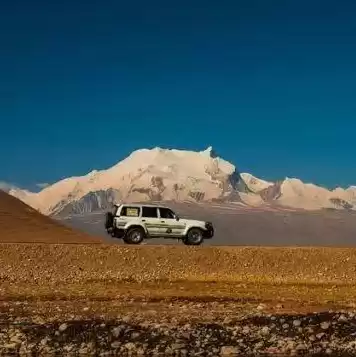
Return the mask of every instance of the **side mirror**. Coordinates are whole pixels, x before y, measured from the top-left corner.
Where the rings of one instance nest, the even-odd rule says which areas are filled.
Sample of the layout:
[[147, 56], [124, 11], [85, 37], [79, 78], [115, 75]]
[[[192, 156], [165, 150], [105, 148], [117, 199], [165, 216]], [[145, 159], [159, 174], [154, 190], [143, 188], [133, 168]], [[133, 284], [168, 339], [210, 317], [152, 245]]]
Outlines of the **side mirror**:
[[178, 215], [175, 216], [176, 220], [177, 221], [181, 220], [180, 219]]

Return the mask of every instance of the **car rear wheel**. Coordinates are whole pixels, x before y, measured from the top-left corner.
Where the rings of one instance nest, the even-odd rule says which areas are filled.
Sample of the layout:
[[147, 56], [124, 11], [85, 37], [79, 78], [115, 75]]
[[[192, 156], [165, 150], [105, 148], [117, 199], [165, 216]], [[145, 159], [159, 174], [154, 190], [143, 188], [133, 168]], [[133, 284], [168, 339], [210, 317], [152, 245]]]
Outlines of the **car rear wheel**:
[[128, 244], [141, 244], [145, 237], [145, 233], [143, 229], [139, 227], [138, 227], [133, 228], [129, 229], [124, 238], [124, 242]]
[[183, 243], [186, 245], [198, 245], [202, 244], [204, 239], [202, 230], [198, 228], [193, 228], [189, 230], [185, 238], [183, 239]]

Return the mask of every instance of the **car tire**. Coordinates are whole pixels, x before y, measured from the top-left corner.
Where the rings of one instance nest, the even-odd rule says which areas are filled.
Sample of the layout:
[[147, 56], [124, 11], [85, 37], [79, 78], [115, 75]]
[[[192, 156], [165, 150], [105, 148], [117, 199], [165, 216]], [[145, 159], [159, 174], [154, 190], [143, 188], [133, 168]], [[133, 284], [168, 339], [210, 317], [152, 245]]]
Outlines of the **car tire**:
[[204, 239], [202, 230], [198, 228], [191, 228], [188, 232], [186, 236], [184, 237], [183, 242], [186, 245], [196, 245], [194, 246], [200, 245], [203, 243]]
[[124, 239], [123, 239], [126, 244], [141, 244], [145, 237], [145, 233], [143, 229], [139, 227], [135, 227], [130, 229], [129, 229], [125, 235]]

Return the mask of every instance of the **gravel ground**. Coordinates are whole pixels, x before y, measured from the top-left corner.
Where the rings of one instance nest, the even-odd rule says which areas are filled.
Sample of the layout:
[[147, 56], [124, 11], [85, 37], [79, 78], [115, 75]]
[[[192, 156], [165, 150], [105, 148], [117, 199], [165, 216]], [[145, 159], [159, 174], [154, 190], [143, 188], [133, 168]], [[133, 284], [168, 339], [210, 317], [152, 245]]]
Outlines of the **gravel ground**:
[[344, 248], [311, 248], [217, 247], [155, 246], [137, 246], [99, 245], [37, 244], [0, 244], [0, 279], [7, 281], [34, 283], [44, 285], [63, 283], [88, 282], [109, 280], [122, 281], [126, 280], [137, 281], [177, 280], [196, 281], [252, 281], [323, 283], [356, 283], [356, 249]]
[[[263, 311], [264, 307], [260, 306], [251, 311], [234, 311], [232, 304], [221, 306], [217, 303], [210, 305], [186, 303], [180, 303], [178, 307], [172, 304], [165, 306], [156, 306], [144, 305], [149, 310], [134, 313], [128, 310], [113, 318], [105, 316], [90, 319], [80, 311], [62, 320], [58, 316], [50, 318], [43, 315], [37, 315], [14, 317], [7, 313], [0, 326], [0, 355], [18, 354], [23, 355], [44, 355], [58, 354], [62, 356], [87, 355], [118, 355], [122, 356], [149, 355], [180, 356], [259, 355], [263, 354], [276, 355], [346, 355], [351, 356], [356, 355], [356, 313], [348, 311], [336, 312], [332, 311], [306, 314], [270, 314]], [[7, 303], [7, 308], [13, 311], [20, 308], [22, 303]], [[193, 312], [211, 311], [209, 315], [199, 319]], [[61, 311], [59, 315], [63, 317], [63, 304], [56, 307]], [[81, 308], [85, 311], [91, 310], [89, 306]], [[166, 312], [170, 307], [175, 313]], [[175, 309], [181, 310], [179, 315]]]
[[64, 355], [153, 355], [198, 356], [281, 354], [285, 355], [302, 354], [356, 355], [356, 249], [308, 248], [265, 248], [157, 246], [129, 247], [107, 245], [1, 244], [0, 252], [0, 354]]

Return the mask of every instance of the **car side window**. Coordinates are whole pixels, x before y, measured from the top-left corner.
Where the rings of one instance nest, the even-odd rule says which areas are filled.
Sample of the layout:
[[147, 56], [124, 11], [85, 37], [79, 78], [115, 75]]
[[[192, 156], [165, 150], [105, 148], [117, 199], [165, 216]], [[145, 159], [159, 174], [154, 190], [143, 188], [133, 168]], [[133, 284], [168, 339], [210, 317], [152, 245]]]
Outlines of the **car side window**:
[[157, 208], [155, 207], [142, 207], [142, 217], [153, 218], [157, 218], [158, 216], [157, 212]]
[[121, 208], [120, 216], [133, 217], [139, 217], [140, 213], [140, 209], [139, 207], [135, 207], [125, 206]]
[[175, 217], [174, 213], [169, 209], [167, 208], [159, 208], [160, 210], [160, 216], [161, 218], [170, 219], [174, 219]]

